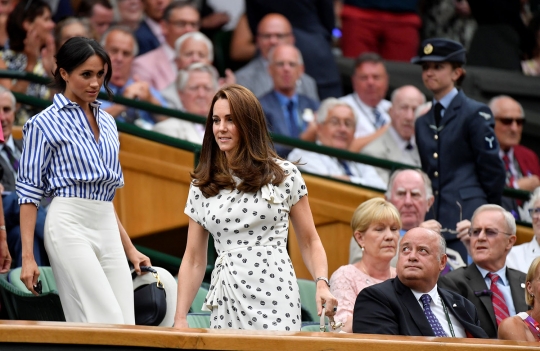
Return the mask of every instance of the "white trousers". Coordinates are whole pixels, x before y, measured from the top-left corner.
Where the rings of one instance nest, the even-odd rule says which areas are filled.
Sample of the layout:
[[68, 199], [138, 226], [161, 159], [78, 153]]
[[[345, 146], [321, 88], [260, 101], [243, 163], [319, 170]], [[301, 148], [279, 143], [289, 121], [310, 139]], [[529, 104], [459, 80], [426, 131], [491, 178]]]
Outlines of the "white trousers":
[[45, 246], [56, 281], [59, 294], [67, 322], [119, 324], [135, 324], [132, 280], [126, 256], [124, 252], [113, 204], [109, 202], [76, 198], [54, 197], [46, 216], [44, 240]]

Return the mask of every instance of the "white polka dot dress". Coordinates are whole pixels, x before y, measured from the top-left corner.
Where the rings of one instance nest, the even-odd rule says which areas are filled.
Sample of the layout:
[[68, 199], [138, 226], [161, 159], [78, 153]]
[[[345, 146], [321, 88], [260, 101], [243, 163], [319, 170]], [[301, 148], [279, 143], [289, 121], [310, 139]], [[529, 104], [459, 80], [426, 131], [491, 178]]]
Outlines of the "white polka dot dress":
[[288, 161], [275, 161], [285, 170], [286, 178], [278, 187], [268, 184], [255, 193], [246, 193], [235, 190], [221, 190], [219, 194], [208, 199], [203, 196], [198, 187], [191, 185], [185, 213], [202, 226], [213, 236], [218, 256], [211, 280], [211, 285], [202, 310], [211, 310], [211, 327], [259, 330], [273, 330], [298, 331], [301, 327], [301, 314], [299, 293], [295, 274], [287, 250], [287, 242], [290, 208], [308, 193], [303, 179], [297, 168]]

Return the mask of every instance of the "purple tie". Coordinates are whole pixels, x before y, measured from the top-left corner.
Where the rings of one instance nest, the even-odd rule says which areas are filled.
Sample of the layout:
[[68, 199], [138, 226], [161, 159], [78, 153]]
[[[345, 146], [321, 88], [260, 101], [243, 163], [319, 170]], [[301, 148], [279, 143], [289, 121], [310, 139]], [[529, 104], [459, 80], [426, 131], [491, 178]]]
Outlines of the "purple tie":
[[429, 294], [423, 294], [420, 299], [423, 305], [424, 312], [433, 331], [436, 337], [446, 337], [447, 335], [444, 330], [439, 321], [432, 311], [430, 307], [430, 302], [433, 300]]
[[17, 160], [14, 156], [12, 151], [9, 146], [5, 145], [4, 144], [4, 148], [3, 148], [6, 153], [11, 164], [16, 174], [18, 172], [19, 164], [19, 160]]

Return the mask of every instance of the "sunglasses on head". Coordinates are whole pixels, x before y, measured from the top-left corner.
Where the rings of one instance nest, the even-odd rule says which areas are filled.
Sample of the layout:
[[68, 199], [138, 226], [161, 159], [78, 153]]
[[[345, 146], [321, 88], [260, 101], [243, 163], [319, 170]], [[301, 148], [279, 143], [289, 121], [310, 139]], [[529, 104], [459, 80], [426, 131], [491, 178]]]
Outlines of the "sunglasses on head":
[[507, 235], [511, 235], [513, 234], [506, 233], [494, 228], [470, 228], [469, 231], [469, 236], [474, 237], [479, 237], [483, 230], [485, 234], [488, 237], [495, 237], [500, 233]]
[[525, 122], [525, 118], [521, 118], [505, 117], [497, 117], [496, 120], [500, 122], [504, 125], [509, 126], [514, 123], [515, 121], [518, 126], [522, 126]]

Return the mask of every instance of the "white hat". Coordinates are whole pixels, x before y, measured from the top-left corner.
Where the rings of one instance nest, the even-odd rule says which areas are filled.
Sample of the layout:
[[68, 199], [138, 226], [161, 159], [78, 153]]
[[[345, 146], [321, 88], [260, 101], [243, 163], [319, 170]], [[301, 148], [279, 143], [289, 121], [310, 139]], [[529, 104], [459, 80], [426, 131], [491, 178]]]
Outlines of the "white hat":
[[[176, 310], [177, 294], [177, 283], [173, 276], [165, 269], [160, 267], [152, 266], [157, 272], [160, 280], [164, 287], [166, 294], [166, 298], [167, 310], [166, 314], [161, 322], [158, 326], [168, 327], [172, 327], [174, 323], [174, 318]], [[142, 275], [136, 276], [133, 280], [133, 288], [134, 290], [143, 285], [154, 283], [157, 281], [151, 273], [147, 273]]]

